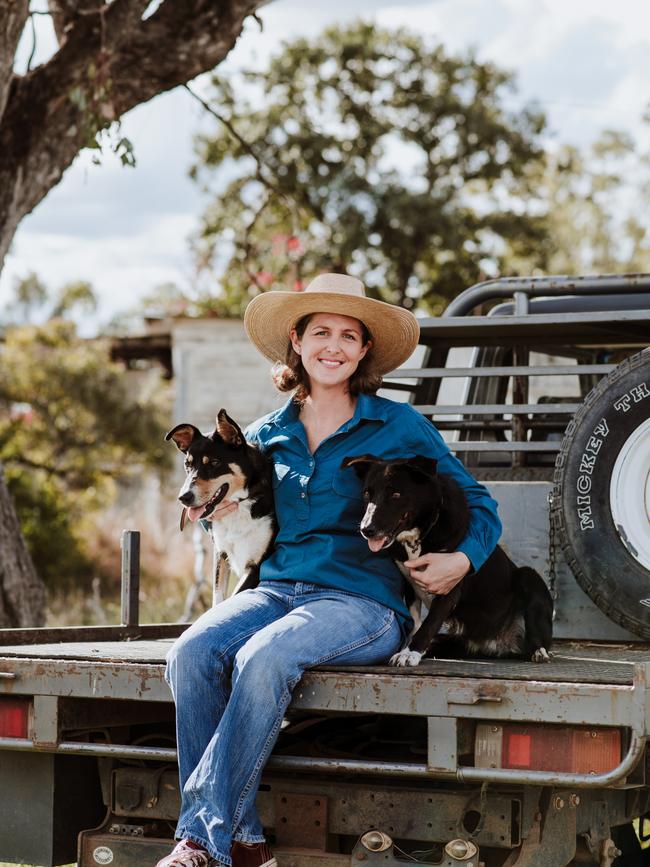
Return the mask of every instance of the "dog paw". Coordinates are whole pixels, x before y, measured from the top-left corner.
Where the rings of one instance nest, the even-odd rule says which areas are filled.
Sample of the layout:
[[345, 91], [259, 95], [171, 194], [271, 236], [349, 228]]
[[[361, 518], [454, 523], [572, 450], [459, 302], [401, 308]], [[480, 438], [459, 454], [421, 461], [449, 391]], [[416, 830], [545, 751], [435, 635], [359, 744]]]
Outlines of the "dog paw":
[[532, 655], [531, 660], [536, 663], [541, 663], [550, 662], [551, 658], [551, 654], [543, 647], [539, 647]]
[[389, 665], [397, 667], [413, 667], [418, 665], [423, 657], [422, 653], [405, 648], [391, 657], [389, 661]]

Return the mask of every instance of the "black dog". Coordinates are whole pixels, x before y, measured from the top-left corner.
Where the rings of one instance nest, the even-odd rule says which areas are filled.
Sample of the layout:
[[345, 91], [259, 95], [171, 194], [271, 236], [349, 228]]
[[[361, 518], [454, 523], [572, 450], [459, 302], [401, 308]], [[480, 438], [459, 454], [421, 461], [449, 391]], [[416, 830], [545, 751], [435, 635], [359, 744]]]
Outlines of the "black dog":
[[[167, 433], [165, 439], [172, 439], [185, 457], [186, 480], [177, 497], [184, 506], [181, 522], [182, 530], [186, 515], [192, 521], [208, 518], [225, 498], [239, 502], [238, 510], [210, 523], [215, 549], [225, 555], [240, 579], [234, 593], [257, 586], [259, 579], [259, 565], [271, 549], [276, 532], [270, 463], [258, 448], [248, 443], [238, 425], [221, 409], [217, 415], [215, 431], [206, 436], [190, 423], [179, 424]], [[226, 575], [219, 572], [217, 592], [217, 602], [224, 598]]]
[[390, 659], [390, 664], [400, 666], [417, 665], [433, 644], [442, 626], [459, 641], [465, 653], [502, 657], [521, 656], [536, 662], [548, 662], [552, 633], [553, 601], [542, 578], [533, 568], [516, 566], [499, 546], [478, 571], [466, 576], [447, 595], [432, 595], [421, 590], [412, 582], [403, 562], [426, 553], [454, 551], [466, 534], [469, 521], [469, 508], [461, 487], [451, 477], [436, 474], [436, 460], [420, 456], [403, 460], [387, 461], [371, 455], [344, 458], [343, 467], [353, 466], [363, 481], [366, 511], [359, 527], [371, 550], [377, 552], [393, 546], [393, 555], [416, 595], [429, 609], [426, 619], [410, 638], [408, 645]]

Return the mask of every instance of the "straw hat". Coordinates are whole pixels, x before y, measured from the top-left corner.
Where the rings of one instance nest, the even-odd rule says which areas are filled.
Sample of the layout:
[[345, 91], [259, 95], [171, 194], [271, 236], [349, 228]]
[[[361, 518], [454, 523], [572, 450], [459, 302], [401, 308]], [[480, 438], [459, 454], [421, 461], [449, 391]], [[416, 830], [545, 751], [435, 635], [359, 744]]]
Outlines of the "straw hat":
[[261, 353], [272, 362], [285, 362], [291, 330], [302, 317], [316, 313], [333, 313], [358, 318], [370, 332], [373, 343], [371, 352], [372, 368], [375, 373], [382, 375], [394, 369], [407, 360], [417, 345], [419, 336], [419, 325], [414, 315], [400, 307], [366, 297], [364, 284], [356, 278], [344, 274], [326, 273], [318, 276], [301, 292], [273, 290], [255, 297], [248, 305], [245, 312], [244, 323], [248, 336]]

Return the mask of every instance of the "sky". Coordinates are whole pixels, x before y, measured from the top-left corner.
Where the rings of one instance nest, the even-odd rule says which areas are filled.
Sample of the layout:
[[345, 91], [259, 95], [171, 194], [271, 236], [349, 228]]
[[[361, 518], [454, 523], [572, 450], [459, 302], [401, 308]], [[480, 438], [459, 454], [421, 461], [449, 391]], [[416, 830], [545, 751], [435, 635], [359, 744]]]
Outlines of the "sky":
[[[475, 51], [480, 61], [490, 60], [516, 74], [517, 92], [508, 98], [511, 109], [534, 101], [548, 114], [550, 143], [570, 143], [585, 147], [606, 128], [625, 129], [643, 143], [647, 134], [639, 121], [650, 100], [650, 4], [643, 0], [470, 0], [423, 0], [407, 3], [360, 0], [275, 0], [260, 10], [263, 27], [249, 19], [237, 45], [221, 66], [223, 70], [258, 66], [279, 49], [283, 41], [299, 35], [315, 39], [325, 26], [362, 18], [387, 27], [406, 26], [438, 40], [451, 52]], [[132, 110], [123, 118], [122, 133], [133, 142], [137, 161], [136, 169], [124, 168], [109, 154], [94, 166], [91, 153], [82, 151], [61, 181], [20, 225], [0, 278], [0, 307], [8, 301], [14, 281], [33, 271], [54, 291], [69, 281], [89, 280], [100, 299], [100, 311], [84, 324], [88, 334], [161, 284], [170, 282], [191, 291], [194, 269], [189, 240], [209, 199], [188, 176], [195, 134], [212, 130], [214, 122], [184, 89], [176, 89]], [[38, 39], [34, 64], [45, 60], [55, 47], [47, 17], [37, 15]], [[24, 38], [15, 64], [19, 71], [31, 51], [31, 39]], [[195, 90], [206, 93], [207, 75], [194, 83]]]

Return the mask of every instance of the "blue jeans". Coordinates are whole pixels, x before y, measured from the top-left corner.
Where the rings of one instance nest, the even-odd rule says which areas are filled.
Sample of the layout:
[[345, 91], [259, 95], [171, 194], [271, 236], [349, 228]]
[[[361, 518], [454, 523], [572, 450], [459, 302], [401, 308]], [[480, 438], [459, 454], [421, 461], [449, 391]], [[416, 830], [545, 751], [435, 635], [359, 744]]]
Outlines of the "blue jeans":
[[254, 806], [261, 773], [275, 743], [293, 690], [306, 669], [325, 663], [365, 665], [385, 662], [401, 645], [401, 631], [394, 612], [374, 600], [305, 583], [271, 581], [231, 597], [202, 615], [175, 643], [168, 654], [166, 677], [176, 702], [177, 738], [182, 799], [176, 839], [188, 838], [205, 847], [221, 864], [231, 865], [230, 849], [233, 839], [251, 843], [264, 841], [263, 830]]

